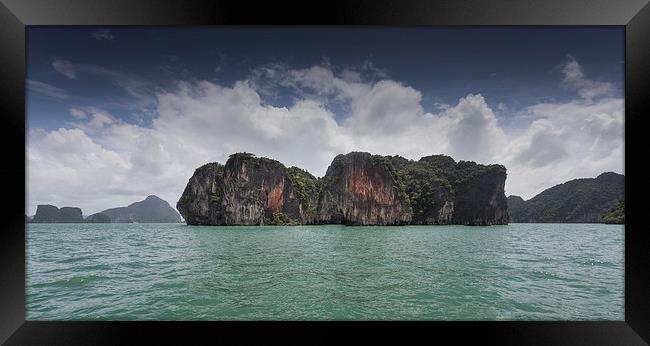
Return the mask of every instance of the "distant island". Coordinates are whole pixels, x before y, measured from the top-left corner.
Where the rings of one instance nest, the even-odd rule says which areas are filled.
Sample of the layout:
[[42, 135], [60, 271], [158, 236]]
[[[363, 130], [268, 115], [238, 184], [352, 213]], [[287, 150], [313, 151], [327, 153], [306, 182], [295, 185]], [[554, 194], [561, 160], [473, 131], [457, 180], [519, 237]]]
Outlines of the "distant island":
[[143, 201], [133, 203], [125, 207], [120, 207], [108, 209], [96, 214], [89, 216], [92, 220], [110, 218], [111, 222], [116, 223], [136, 222], [141, 223], [181, 223], [180, 215], [165, 201], [154, 195], [150, 195]]
[[30, 222], [37, 223], [83, 223], [84, 221], [81, 208], [75, 207], [66, 207], [58, 208], [52, 205], [38, 205], [36, 213]]
[[196, 169], [177, 204], [177, 208], [189, 225], [289, 225], [312, 224], [379, 225], [421, 225], [440, 224], [491, 225], [508, 224], [507, 201], [504, 190], [507, 169], [501, 165], [483, 165], [467, 161], [455, 162], [450, 156], [438, 155], [427, 156], [416, 161], [397, 156], [383, 156], [362, 152], [352, 152], [335, 156], [324, 177], [318, 178], [298, 167], [285, 167], [281, 162], [247, 153], [232, 154], [225, 164], [209, 163]]
[[625, 179], [623, 175], [611, 172], [606, 172], [595, 178], [587, 178], [575, 179], [555, 186], [545, 190], [527, 201], [518, 196], [509, 196], [507, 200], [510, 217], [510, 222], [529, 223], [624, 223], [624, 189]]
[[82, 209], [75, 207], [66, 207], [58, 208], [52, 205], [38, 205], [36, 213], [31, 221], [26, 215], [26, 222], [39, 223], [147, 223], [181, 223], [180, 215], [165, 201], [154, 195], [150, 195], [145, 200], [133, 203], [128, 206], [108, 209], [101, 212], [90, 215], [84, 219], [82, 215]]

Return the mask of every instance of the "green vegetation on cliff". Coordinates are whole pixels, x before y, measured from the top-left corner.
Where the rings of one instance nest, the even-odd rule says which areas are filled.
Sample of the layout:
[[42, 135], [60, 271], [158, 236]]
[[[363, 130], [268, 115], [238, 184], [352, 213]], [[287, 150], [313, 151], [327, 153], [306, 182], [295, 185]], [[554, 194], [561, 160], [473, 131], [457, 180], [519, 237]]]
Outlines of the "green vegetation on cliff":
[[263, 221], [265, 225], [288, 226], [300, 225], [301, 223], [300, 219], [292, 218], [290, 217], [281, 212], [277, 212], [272, 214], [271, 219]]
[[[451, 157], [443, 155], [435, 155], [424, 157], [417, 161], [407, 159], [397, 155], [393, 156], [372, 155], [364, 152], [352, 152], [345, 155], [338, 155], [331, 164], [323, 181], [324, 188], [330, 186], [328, 194], [340, 196], [337, 199], [321, 194], [319, 209], [322, 204], [323, 198], [327, 198], [326, 211], [321, 217], [331, 216], [338, 217], [332, 201], [345, 205], [339, 209], [364, 222], [373, 218], [375, 210], [382, 210], [382, 217], [394, 223], [431, 224], [445, 224], [456, 223], [474, 225], [502, 224], [507, 222], [507, 203], [503, 191], [507, 169], [501, 165], [484, 165], [467, 161], [455, 162]], [[340, 202], [350, 198], [343, 189], [351, 187], [368, 196], [380, 196], [377, 201], [391, 200], [389, 204], [398, 208], [392, 209], [383, 205], [364, 212], [363, 200]], [[359, 188], [359, 181], [374, 181], [366, 188]], [[392, 192], [382, 196], [386, 184], [392, 187]], [[342, 215], [345, 222], [353, 222], [348, 215]]]
[[[385, 168], [390, 175], [393, 181], [395, 182], [394, 187], [399, 197], [403, 199], [408, 202], [410, 197], [407, 192], [407, 185], [405, 179], [401, 177], [400, 173], [396, 167], [396, 165], [399, 167], [406, 167], [406, 165], [411, 162], [399, 156], [392, 156], [370, 155], [371, 163], [376, 166], [380, 166]], [[407, 161], [401, 161], [400, 159], [403, 159]]]
[[603, 215], [601, 220], [605, 223], [614, 224], [625, 224], [625, 202], [622, 196], [616, 203], [609, 212]]
[[322, 184], [321, 180], [317, 178], [305, 170], [292, 166], [287, 169], [287, 176], [293, 185], [300, 200], [305, 202], [306, 212], [309, 217], [314, 217], [316, 213], [317, 203], [317, 197], [320, 193]]
[[[229, 157], [232, 160], [240, 160], [251, 164], [251, 168], [256, 169], [260, 169], [268, 172], [274, 169], [286, 169], [286, 167], [280, 162], [276, 160], [262, 156], [258, 157], [254, 154], [245, 152], [231, 154]], [[218, 174], [222, 174], [224, 172], [217, 172]]]
[[401, 167], [397, 172], [397, 177], [400, 184], [404, 186], [404, 190], [407, 195], [408, 200], [413, 212], [413, 219], [423, 223], [427, 220], [435, 219], [437, 210], [444, 204], [446, 197], [450, 195], [452, 190], [449, 181], [445, 176], [441, 175], [439, 170], [429, 163], [421, 161], [416, 162], [412, 161], [402, 162]]
[[[504, 223], [506, 202], [502, 192], [497, 191], [503, 187], [498, 182], [505, 177], [506, 168], [501, 165], [484, 165], [469, 161], [460, 161], [456, 163], [453, 158], [445, 155], [433, 155], [424, 157], [417, 161], [409, 160], [399, 157], [392, 157], [391, 161], [397, 166], [397, 177], [400, 185], [403, 185], [408, 196], [408, 200], [413, 212], [413, 222], [426, 224], [462, 222], [468, 224], [481, 224], [490, 222]], [[480, 211], [485, 210], [485, 203], [494, 196], [498, 197], [497, 207], [483, 215]], [[453, 214], [458, 220], [451, 220]]]

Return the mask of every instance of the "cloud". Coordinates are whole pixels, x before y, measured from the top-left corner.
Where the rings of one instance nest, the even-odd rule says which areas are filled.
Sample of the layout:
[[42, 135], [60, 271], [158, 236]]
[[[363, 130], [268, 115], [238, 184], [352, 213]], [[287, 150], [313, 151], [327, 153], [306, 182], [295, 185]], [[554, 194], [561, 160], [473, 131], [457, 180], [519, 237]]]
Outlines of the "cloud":
[[312, 170], [322, 170], [319, 156], [345, 149], [340, 138], [340, 130], [331, 112], [326, 109], [322, 103], [311, 100], [302, 100], [295, 103], [290, 107], [276, 107], [264, 104], [260, 95], [250, 83], [243, 81], [237, 82], [231, 87], [225, 87], [206, 81], [194, 83], [180, 83], [177, 91], [158, 94], [158, 116], [154, 121], [154, 129], [163, 132], [167, 138], [175, 139], [206, 157], [224, 161], [230, 153], [237, 151], [247, 151], [281, 159], [290, 164], [300, 164]]
[[[77, 203], [87, 213], [136, 201], [154, 193], [174, 206], [194, 169], [207, 162], [225, 162], [230, 153], [244, 151], [277, 159], [289, 166], [298, 165], [321, 177], [335, 155], [355, 150], [391, 155], [397, 154], [413, 159], [432, 154], [449, 154], [457, 160], [472, 160], [483, 163], [502, 163], [508, 168], [506, 192], [528, 198], [548, 187], [576, 177], [593, 177], [605, 171], [623, 171], [623, 99], [591, 92], [579, 93], [580, 98], [566, 102], [546, 102], [529, 106], [516, 115], [524, 125], [515, 131], [503, 129], [488, 100], [482, 94], [467, 94], [454, 104], [439, 104], [435, 112], [424, 111], [421, 91], [398, 81], [369, 75], [356, 69], [341, 68], [326, 63], [303, 69], [291, 69], [285, 64], [267, 65], [251, 71], [251, 77], [226, 86], [208, 81], [179, 82], [167, 91], [155, 91], [155, 115], [150, 127], [128, 123], [99, 108], [77, 106], [70, 109], [73, 128], [50, 131], [31, 131], [28, 149], [29, 201], [31, 209], [38, 203], [68, 204]], [[274, 106], [267, 101], [267, 91], [281, 87], [295, 91], [295, 100], [286, 106]], [[570, 68], [571, 80], [588, 81], [578, 64]], [[68, 70], [77, 73], [102, 70], [97, 67], [70, 64]], [[334, 114], [333, 106], [344, 108], [343, 114]]]
[[52, 66], [54, 70], [62, 74], [69, 79], [77, 79], [80, 75], [85, 74], [95, 75], [105, 78], [113, 84], [123, 90], [128, 96], [132, 98], [131, 102], [125, 102], [124, 104], [128, 105], [132, 108], [140, 108], [149, 106], [154, 104], [156, 88], [154, 84], [141, 77], [110, 69], [90, 64], [76, 64], [66, 60], [55, 58], [52, 61]]
[[[567, 73], [568, 78], [583, 88], [579, 98], [566, 102], [548, 102], [532, 105], [524, 109], [518, 116], [529, 121], [529, 125], [517, 136], [512, 136], [501, 158], [507, 165], [509, 171], [507, 189], [510, 193], [523, 195], [528, 198], [549, 187], [578, 177], [594, 177], [606, 171], [624, 172], [624, 99], [620, 97], [613, 97], [611, 92], [601, 93], [593, 91], [604, 89], [600, 86], [594, 89], [588, 89], [595, 84], [586, 78], [578, 61], [572, 60]], [[567, 76], [562, 83], [567, 83]]]
[[562, 71], [564, 75], [564, 79], [563, 82], [572, 89], [577, 90], [581, 97], [587, 99], [592, 99], [601, 96], [611, 96], [613, 92], [613, 87], [611, 83], [595, 81], [585, 77], [582, 66], [579, 64], [573, 56], [568, 55], [568, 60], [562, 66]]
[[62, 74], [68, 78], [71, 79], [76, 79], [77, 75], [77, 67], [68, 61], [65, 60], [55, 59], [52, 62], [52, 66], [54, 70]]
[[393, 81], [384, 80], [374, 84], [371, 88], [360, 87], [353, 90], [348, 87], [342, 90], [344, 97], [351, 99], [352, 115], [344, 121], [344, 126], [352, 128], [356, 134], [380, 134], [388, 135], [405, 131], [424, 115], [424, 111], [420, 103], [422, 96], [420, 92], [412, 88]]
[[95, 39], [99, 41], [104, 40], [113, 41], [115, 38], [108, 29], [102, 29], [92, 32], [91, 36]]
[[[105, 110], [93, 108], [75, 108], [77, 114], [85, 113], [85, 118], [71, 123], [76, 134], [92, 141], [81, 146], [66, 140], [66, 146], [53, 147], [46, 145], [42, 135], [32, 137], [28, 148], [30, 169], [41, 170], [45, 165], [36, 158], [50, 158], [52, 175], [29, 175], [29, 185], [45, 187], [55, 183], [59, 188], [47, 193], [47, 188], [30, 190], [30, 204], [32, 208], [47, 195], [52, 202], [69, 200], [78, 202], [85, 212], [94, 212], [126, 202], [128, 196], [133, 201], [149, 194], [155, 194], [175, 205], [187, 181], [196, 167], [211, 161], [225, 162], [229, 154], [238, 151], [247, 151], [279, 159], [289, 165], [299, 165], [314, 171], [324, 169], [321, 162], [326, 162], [345, 149], [337, 139], [337, 126], [332, 114], [317, 102], [306, 100], [297, 102], [289, 108], [263, 105], [259, 96], [245, 81], [230, 87], [224, 87], [209, 82], [179, 83], [176, 92], [158, 94], [158, 116], [154, 121], [153, 128], [146, 128], [118, 120]], [[102, 179], [101, 187], [93, 185], [106, 196], [117, 190], [131, 189], [132, 194], [116, 196], [116, 202], [109, 204], [105, 200], [93, 201], [95, 189], [89, 189], [88, 196], [77, 190], [78, 186], [97, 184], [94, 177], [103, 177], [107, 175], [123, 178], [115, 180]], [[110, 153], [116, 154], [125, 165], [116, 165], [112, 167], [87, 165], [83, 158], [88, 158], [94, 150], [98, 158]], [[69, 178], [82, 180], [86, 183], [63, 184], [68, 169], [82, 172]], [[57, 158], [72, 151], [76, 159], [57, 162]], [[62, 130], [69, 136], [68, 130], [63, 129], [46, 134], [61, 137]]]
[[69, 110], [70, 114], [78, 121], [68, 122], [75, 127], [82, 130], [86, 133], [92, 134], [96, 133], [104, 128], [108, 125], [118, 123], [118, 119], [107, 111], [96, 107], [74, 107]]
[[100, 205], [115, 202], [117, 197], [112, 194], [107, 196], [106, 187], [127, 186], [132, 189], [129, 173], [131, 164], [124, 157], [97, 144], [80, 129], [69, 129], [61, 128], [47, 133], [40, 131], [30, 131], [27, 154], [28, 160], [27, 170], [28, 186], [28, 196], [34, 212], [36, 204], [51, 203], [60, 206], [83, 206], [86, 213], [90, 210], [100, 208]]
[[553, 122], [544, 119], [533, 122], [526, 135], [528, 141], [523, 146], [522, 150], [519, 151], [512, 162], [527, 165], [534, 167], [542, 167], [555, 162], [560, 161], [566, 157], [568, 153], [563, 144], [564, 132], [554, 126]]
[[77, 119], [84, 119], [89, 115], [84, 110], [77, 108], [73, 108], [75, 107], [71, 108], [70, 107], [69, 111], [72, 116]]
[[51, 98], [58, 99], [68, 99], [72, 96], [65, 90], [43, 82], [27, 79], [27, 87], [29, 91]]
[[263, 95], [273, 95], [279, 86], [291, 89], [302, 98], [317, 98], [325, 102], [348, 103], [369, 92], [373, 84], [379, 81], [388, 80], [385, 71], [374, 67], [371, 62], [365, 62], [361, 65], [342, 68], [331, 64], [327, 58], [322, 64], [303, 69], [290, 69], [286, 63], [271, 63], [252, 70], [250, 81], [255, 89]]
[[457, 156], [467, 160], [473, 160], [483, 162], [489, 162], [503, 147], [507, 141], [506, 136], [503, 131], [498, 125], [497, 119], [494, 113], [481, 94], [476, 95], [470, 94], [461, 99], [456, 107], [447, 109], [443, 114], [451, 120], [451, 124], [448, 130], [448, 139], [449, 151], [453, 152]]

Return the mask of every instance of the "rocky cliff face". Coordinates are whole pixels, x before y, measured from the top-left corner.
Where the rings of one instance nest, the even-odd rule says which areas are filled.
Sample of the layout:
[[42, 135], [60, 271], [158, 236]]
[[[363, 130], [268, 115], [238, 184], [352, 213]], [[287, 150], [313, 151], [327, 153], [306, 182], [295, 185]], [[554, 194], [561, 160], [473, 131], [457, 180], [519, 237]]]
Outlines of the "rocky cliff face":
[[37, 208], [36, 214], [31, 222], [38, 223], [82, 223], [84, 222], [81, 209], [76, 207], [63, 207], [59, 209], [55, 206], [51, 205], [38, 205]]
[[396, 166], [399, 178], [405, 187], [413, 213], [412, 224], [449, 224], [453, 223], [453, 217], [455, 209], [455, 201], [452, 186], [443, 171], [449, 167], [455, 167], [455, 162], [450, 157], [439, 155], [421, 158], [418, 162], [404, 159], [400, 157], [393, 157], [393, 164]]
[[[450, 157], [442, 155], [427, 156], [415, 161], [396, 156], [380, 156], [363, 153], [352, 153], [347, 155], [340, 155], [333, 162], [324, 180], [328, 184], [342, 178], [352, 182], [354, 174], [368, 178], [361, 182], [361, 191], [373, 193], [361, 194], [362, 200], [366, 199], [372, 202], [361, 203], [340, 188], [329, 189], [325, 187], [319, 206], [319, 217], [321, 222], [339, 222], [336, 217], [327, 220], [328, 211], [333, 203], [323, 203], [328, 200], [338, 201], [341, 210], [350, 209], [354, 211], [351, 215], [362, 215], [351, 221], [343, 215], [343, 220], [353, 224], [448, 224], [481, 225], [506, 224], [508, 219], [506, 198], [504, 192], [506, 169], [500, 165], [481, 165], [473, 162], [461, 161], [457, 163]], [[335, 178], [330, 181], [327, 176], [331, 174]], [[334, 192], [335, 198], [329, 197]]]
[[283, 215], [283, 218], [299, 223], [305, 223], [309, 221], [297, 192], [288, 176], [286, 167], [277, 161], [265, 158], [257, 158], [251, 155], [243, 154], [231, 155], [224, 168], [223, 181], [223, 200], [222, 204], [225, 223], [231, 225], [254, 225], [274, 223], [274, 215]]
[[388, 159], [384, 157], [367, 153], [354, 152], [346, 155], [338, 155], [328, 169], [323, 181], [323, 190], [319, 199], [317, 219], [317, 223], [340, 223], [354, 225], [387, 225], [406, 224], [412, 220], [412, 210], [408, 203], [407, 196], [397, 179], [395, 169]]
[[507, 224], [508, 220], [507, 200], [505, 196], [505, 190], [506, 168], [500, 165], [492, 165], [486, 166], [478, 165], [472, 162], [459, 162], [456, 168], [457, 173], [458, 171], [468, 174], [456, 179], [452, 184], [454, 191], [455, 198], [454, 205], [453, 223], [457, 224], [474, 225], [484, 225]]
[[32, 222], [37, 223], [53, 223], [58, 222], [60, 213], [58, 207], [51, 205], [38, 205], [37, 210], [33, 218]]
[[84, 222], [81, 209], [77, 207], [63, 207], [59, 209], [60, 213], [60, 218], [61, 222], [68, 223], [80, 223]]
[[233, 225], [339, 223], [353, 225], [446, 224], [482, 225], [505, 224], [508, 220], [507, 203], [504, 193], [506, 170], [502, 165], [483, 165], [463, 161], [456, 163], [452, 158], [442, 155], [429, 156], [415, 161], [396, 156], [381, 156], [358, 152], [335, 157], [322, 180], [317, 178], [307, 172], [296, 167], [286, 168], [279, 162], [265, 158], [257, 158], [250, 154], [233, 154], [223, 167], [216, 163], [205, 165], [195, 171], [177, 205], [188, 224], [203, 225]]
[[309, 179], [310, 174], [288, 169], [278, 161], [265, 158], [258, 158], [251, 154], [239, 153], [231, 156], [224, 166], [215, 163], [203, 166], [195, 171], [178, 203], [177, 207], [189, 225], [253, 225], [276, 224], [298, 224], [311, 223], [314, 216], [313, 199], [309, 191], [301, 191], [299, 184]]
[[224, 166], [218, 163], [209, 163], [196, 169], [189, 181], [176, 207], [188, 224], [197, 225], [224, 225], [225, 221], [222, 215], [223, 187], [223, 172]]

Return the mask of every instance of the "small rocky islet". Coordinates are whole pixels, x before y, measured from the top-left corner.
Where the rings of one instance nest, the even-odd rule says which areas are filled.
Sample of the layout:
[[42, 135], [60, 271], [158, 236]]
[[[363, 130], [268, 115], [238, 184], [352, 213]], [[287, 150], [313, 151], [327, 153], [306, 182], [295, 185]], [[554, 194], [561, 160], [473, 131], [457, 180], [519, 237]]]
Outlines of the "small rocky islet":
[[424, 225], [447, 224], [474, 225], [499, 225], [508, 223], [507, 201], [504, 190], [507, 169], [501, 165], [483, 165], [468, 161], [457, 162], [445, 155], [426, 156], [416, 161], [397, 156], [383, 156], [359, 151], [336, 156], [323, 177], [319, 178], [298, 167], [287, 167], [278, 161], [248, 153], [231, 154], [225, 165], [210, 162], [196, 169], [177, 204], [177, 209], [189, 225], [291, 225], [314, 224], [376, 225]]

